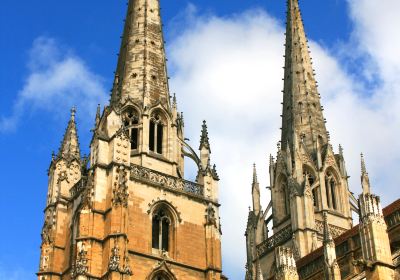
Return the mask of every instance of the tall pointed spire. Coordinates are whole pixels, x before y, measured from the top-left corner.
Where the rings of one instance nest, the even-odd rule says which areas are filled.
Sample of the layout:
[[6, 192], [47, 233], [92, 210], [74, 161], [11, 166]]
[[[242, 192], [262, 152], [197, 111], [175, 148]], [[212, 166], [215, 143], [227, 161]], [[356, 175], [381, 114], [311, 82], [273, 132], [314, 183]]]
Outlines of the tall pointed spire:
[[363, 192], [364, 194], [368, 194], [371, 192], [371, 188], [370, 184], [369, 177], [366, 167], [364, 156], [365, 155], [361, 154], [361, 181]]
[[80, 150], [77, 132], [76, 124], [75, 119], [76, 109], [74, 106], [71, 110], [71, 116], [65, 133], [58, 153], [58, 157], [61, 158], [65, 158], [69, 159], [74, 158], [78, 160], [80, 160]]
[[322, 139], [322, 145], [329, 141], [321, 106], [312, 64], [300, 11], [298, 0], [288, 0], [287, 15], [286, 40], [284, 82], [284, 89], [282, 123], [282, 134], [281, 141], [282, 145], [290, 145], [294, 148], [295, 135], [301, 139], [309, 151], [314, 151], [315, 147], [315, 142], [318, 138]]
[[165, 53], [159, 0], [129, 0], [128, 8], [119, 56], [112, 94], [111, 101], [112, 105], [120, 105], [125, 103], [127, 99], [132, 99], [139, 105], [150, 107], [155, 104], [160, 103], [170, 109], [170, 105]]

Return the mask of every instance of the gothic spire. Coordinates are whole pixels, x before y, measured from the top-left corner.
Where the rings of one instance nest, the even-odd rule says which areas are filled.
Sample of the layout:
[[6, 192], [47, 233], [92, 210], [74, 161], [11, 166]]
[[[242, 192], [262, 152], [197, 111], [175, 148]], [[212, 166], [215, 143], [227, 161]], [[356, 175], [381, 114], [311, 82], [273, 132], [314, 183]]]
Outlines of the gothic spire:
[[127, 99], [133, 100], [136, 104], [149, 107], [159, 103], [166, 107], [170, 111], [170, 105], [165, 53], [159, 0], [129, 0], [127, 13], [118, 62], [112, 93], [111, 100], [111, 105], [121, 105], [125, 103]]
[[361, 154], [361, 182], [364, 195], [365, 194], [369, 194], [371, 190], [369, 179], [369, 177], [368, 173], [366, 169], [366, 166], [364, 156], [365, 155]]
[[289, 144], [293, 153], [295, 146], [295, 136], [302, 140], [306, 147], [310, 152], [315, 150], [315, 142], [319, 137], [322, 141], [322, 145], [328, 143], [328, 136], [323, 115], [318, 91], [308, 47], [308, 45], [299, 7], [298, 0], [287, 0], [287, 16], [285, 62], [283, 100], [282, 129], [281, 144], [285, 145]]
[[75, 119], [76, 109], [74, 106], [71, 110], [71, 114], [70, 119], [63, 138], [58, 154], [58, 158], [64, 158], [69, 159], [74, 158], [78, 160], [80, 160], [80, 150], [77, 132], [76, 124]]

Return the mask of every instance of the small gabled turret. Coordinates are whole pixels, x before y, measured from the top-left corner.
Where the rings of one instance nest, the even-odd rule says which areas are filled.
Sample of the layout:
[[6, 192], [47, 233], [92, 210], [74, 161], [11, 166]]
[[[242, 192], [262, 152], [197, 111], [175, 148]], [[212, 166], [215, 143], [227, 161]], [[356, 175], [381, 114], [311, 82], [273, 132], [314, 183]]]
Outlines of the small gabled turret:
[[324, 221], [324, 239], [323, 239], [325, 267], [324, 266], [325, 274], [325, 279], [328, 280], [339, 280], [341, 279], [340, 270], [337, 261], [336, 257], [335, 244], [329, 228], [328, 219], [327, 215], [324, 211], [323, 217]]
[[76, 109], [74, 106], [71, 110], [71, 116], [65, 133], [58, 153], [57, 158], [61, 158], [69, 160], [74, 159], [80, 161], [80, 150], [77, 132], [76, 124], [75, 119]]
[[387, 227], [384, 217], [380, 201], [380, 197], [371, 193], [371, 188], [363, 154], [361, 156], [361, 180], [363, 192], [359, 197], [359, 214], [360, 223], [359, 228], [361, 243], [363, 258], [361, 262], [366, 268], [366, 279], [369, 280], [393, 279], [393, 263]]
[[296, 262], [294, 258], [293, 252], [291, 248], [278, 246], [280, 247], [275, 247], [275, 256], [276, 272], [275, 279], [278, 280], [298, 280], [299, 278], [297, 271]]

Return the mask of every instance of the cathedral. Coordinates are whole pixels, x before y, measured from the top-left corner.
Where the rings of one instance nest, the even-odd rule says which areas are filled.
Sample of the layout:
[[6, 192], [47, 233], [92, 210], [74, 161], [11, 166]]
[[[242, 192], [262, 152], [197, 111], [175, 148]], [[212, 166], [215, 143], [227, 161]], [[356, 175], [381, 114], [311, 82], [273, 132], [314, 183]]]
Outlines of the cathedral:
[[[48, 188], [43, 229], [38, 280], [192, 280], [216, 280], [227, 279], [222, 275], [221, 254], [221, 228], [219, 214], [218, 176], [215, 165], [211, 165], [210, 156], [211, 152], [206, 123], [202, 125], [200, 146], [197, 154], [184, 138], [184, 115], [178, 112], [176, 98], [169, 93], [159, 0], [129, 0], [120, 51], [109, 104], [104, 109], [98, 108], [95, 119], [89, 157], [81, 157], [75, 118], [75, 107], [71, 112], [71, 116], [58, 153], [52, 156], [48, 173]], [[189, 157], [198, 167], [196, 182], [184, 180], [184, 157]]]
[[[129, 0], [118, 61], [109, 103], [103, 108], [97, 108], [88, 157], [81, 155], [75, 117], [76, 109], [72, 108], [70, 118], [58, 152], [52, 156], [48, 172], [48, 189], [44, 217], [38, 280], [227, 280], [222, 273], [220, 207], [217, 169], [211, 162], [211, 148], [205, 121], [202, 125], [198, 152], [188, 144], [184, 134], [184, 122], [183, 113], [178, 112], [176, 96], [170, 96], [159, 0]], [[252, 207], [249, 212], [246, 230], [246, 280], [344, 280], [351, 279], [381, 280], [400, 279], [400, 199], [383, 208], [370, 183], [365, 161], [361, 156], [361, 179], [362, 193], [357, 197], [350, 191], [343, 150], [341, 146], [336, 154], [330, 142], [300, 11], [298, 0], [287, 0], [287, 16], [281, 137], [276, 157], [270, 157], [270, 184], [271, 200], [264, 210], [261, 205], [260, 187], [254, 165], [252, 185]], [[193, 160], [198, 168], [195, 182], [185, 180], [185, 158]], [[353, 223], [353, 215], [360, 217], [358, 226]]]
[[[253, 205], [249, 212], [245, 235], [247, 252], [246, 273], [245, 280], [315, 280], [320, 279], [333, 280], [350, 279], [383, 280], [400, 279], [400, 198], [382, 210], [379, 196], [375, 195], [370, 184], [365, 159], [361, 155], [361, 179], [362, 193], [357, 197], [350, 191], [343, 150], [341, 146], [336, 154], [330, 142], [330, 136], [326, 128], [319, 93], [303, 23], [298, 0], [287, 0], [287, 11], [283, 97], [281, 137], [276, 157], [270, 157], [269, 171], [271, 200], [265, 210], [261, 208], [260, 189], [255, 166], [254, 168], [252, 184], [252, 199]], [[359, 217], [359, 225], [353, 225], [353, 213]]]

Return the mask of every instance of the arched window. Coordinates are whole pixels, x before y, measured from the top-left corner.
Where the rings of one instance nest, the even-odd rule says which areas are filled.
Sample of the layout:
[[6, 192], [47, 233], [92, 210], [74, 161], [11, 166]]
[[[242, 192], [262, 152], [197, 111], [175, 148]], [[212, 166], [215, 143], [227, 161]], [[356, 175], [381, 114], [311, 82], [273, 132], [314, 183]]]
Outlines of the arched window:
[[163, 252], [168, 252], [169, 250], [171, 230], [172, 225], [170, 216], [168, 212], [163, 208], [161, 208], [154, 213], [152, 219], [152, 248], [157, 249]]
[[319, 186], [312, 188], [313, 202], [315, 210], [319, 210], [320, 205], [319, 200]]
[[138, 128], [139, 120], [137, 112], [131, 108], [129, 108], [124, 112], [123, 117], [123, 121], [124, 125], [128, 132], [130, 140], [132, 150], [138, 149], [138, 132], [139, 132]]
[[315, 178], [312, 172], [306, 167], [307, 168], [303, 168], [304, 172], [303, 170], [303, 178], [307, 178], [308, 180], [309, 185], [312, 186], [315, 182]]
[[336, 192], [336, 182], [334, 177], [332, 173], [331, 172], [327, 172], [326, 177], [326, 192], [328, 207], [333, 209], [338, 210], [338, 206]]
[[163, 143], [164, 125], [162, 122], [161, 116], [157, 113], [156, 113], [151, 116], [150, 120], [149, 137], [149, 147], [150, 151], [155, 152], [159, 154], [163, 154]]

